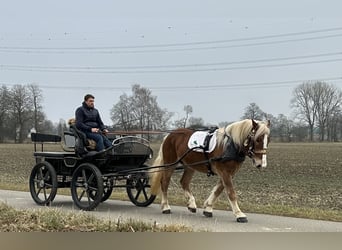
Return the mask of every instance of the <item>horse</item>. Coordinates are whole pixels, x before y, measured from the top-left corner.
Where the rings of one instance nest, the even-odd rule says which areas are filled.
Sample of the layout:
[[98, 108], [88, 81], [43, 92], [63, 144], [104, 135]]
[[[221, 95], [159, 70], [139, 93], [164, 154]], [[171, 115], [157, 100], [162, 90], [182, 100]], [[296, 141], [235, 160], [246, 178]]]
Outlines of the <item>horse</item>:
[[171, 214], [171, 209], [168, 202], [168, 196], [167, 192], [171, 177], [176, 168], [182, 165], [184, 170], [180, 182], [186, 198], [188, 199], [187, 206], [190, 212], [196, 213], [197, 206], [193, 195], [190, 189], [190, 183], [195, 171], [218, 176], [218, 182], [211, 192], [204, 204], [204, 216], [209, 217], [213, 217], [213, 205], [221, 193], [225, 189], [232, 211], [236, 218], [237, 222], [245, 223], [248, 222], [247, 216], [241, 211], [238, 205], [236, 192], [235, 192], [232, 180], [234, 176], [240, 168], [246, 156], [252, 159], [252, 164], [258, 168], [263, 168], [267, 166], [266, 154], [269, 142], [270, 128], [270, 121], [259, 121], [252, 119], [245, 119], [220, 128], [213, 132], [216, 136], [217, 141], [212, 152], [206, 152], [201, 145], [195, 149], [203, 149], [203, 152], [198, 152], [188, 146], [188, 142], [194, 130], [183, 128], [176, 129], [165, 136], [159, 150], [158, 155], [153, 164], [155, 168], [151, 170], [151, 191], [152, 195], [157, 195], [161, 192], [161, 208], [163, 214]]

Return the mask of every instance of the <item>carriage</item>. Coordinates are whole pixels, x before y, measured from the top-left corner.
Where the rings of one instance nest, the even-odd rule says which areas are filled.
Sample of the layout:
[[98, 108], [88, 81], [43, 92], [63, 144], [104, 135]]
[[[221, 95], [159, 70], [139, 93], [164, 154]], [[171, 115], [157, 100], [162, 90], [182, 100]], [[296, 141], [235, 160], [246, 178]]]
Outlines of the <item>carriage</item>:
[[[111, 195], [114, 188], [125, 188], [130, 201], [137, 206], [145, 207], [150, 205], [155, 200], [156, 196], [149, 193], [150, 188], [148, 171], [149, 167], [146, 163], [152, 156], [153, 152], [147, 140], [137, 136], [121, 135], [110, 138], [113, 145], [104, 151], [98, 152], [90, 149], [90, 145], [84, 134], [71, 125], [70, 131], [65, 131], [63, 141], [61, 136], [37, 133], [31, 133], [31, 139], [34, 144], [34, 155], [36, 163], [31, 172], [29, 180], [29, 186], [31, 195], [34, 201], [40, 205], [50, 205], [57, 193], [58, 188], [70, 188], [73, 201], [76, 206], [83, 210], [93, 210], [102, 202], [106, 201]], [[43, 146], [49, 143], [60, 143], [62, 147], [63, 151], [57, 152], [46, 151]]]
[[[149, 206], [160, 192], [162, 213], [167, 214], [172, 213], [168, 201], [168, 188], [173, 172], [181, 167], [183, 174], [180, 180], [181, 186], [188, 201], [187, 206], [190, 212], [195, 213], [197, 206], [193, 195], [190, 189], [190, 183], [195, 171], [204, 172], [209, 176], [218, 175], [218, 182], [205, 202], [203, 214], [207, 217], [213, 217], [213, 205], [221, 193], [225, 189], [236, 220], [243, 223], [248, 222], [247, 217], [239, 208], [236, 194], [232, 180], [247, 155], [252, 161], [252, 165], [258, 168], [267, 167], [266, 157], [270, 131], [270, 121], [257, 121], [250, 119], [245, 119], [211, 131], [198, 131], [182, 128], [171, 131], [164, 138], [152, 167], [147, 166], [146, 162], [148, 158], [152, 158], [152, 151], [147, 140], [133, 136], [126, 136], [113, 139], [111, 147], [104, 152], [88, 151], [87, 147], [88, 142], [84, 134], [71, 125], [71, 131], [64, 134], [65, 152], [45, 152], [43, 148], [44, 142], [61, 142], [61, 137], [52, 135], [32, 134], [32, 139], [35, 143], [35, 152], [36, 164], [32, 170], [30, 178], [30, 192], [35, 202], [41, 205], [49, 205], [53, 200], [57, 192], [57, 188], [70, 187], [73, 200], [77, 207], [84, 210], [91, 210], [110, 197], [114, 187], [125, 187], [130, 200], [137, 206]], [[115, 184], [121, 180], [127, 181], [123, 186]], [[193, 137], [195, 134], [204, 132], [206, 136]], [[41, 150], [37, 151], [36, 143], [41, 143]], [[149, 181], [149, 172], [152, 176], [150, 185]]]

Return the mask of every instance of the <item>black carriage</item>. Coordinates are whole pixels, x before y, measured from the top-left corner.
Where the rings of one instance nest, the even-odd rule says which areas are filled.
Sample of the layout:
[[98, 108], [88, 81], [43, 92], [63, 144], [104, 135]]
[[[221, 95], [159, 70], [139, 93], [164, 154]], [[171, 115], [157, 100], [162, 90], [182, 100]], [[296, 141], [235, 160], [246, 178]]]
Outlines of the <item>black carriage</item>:
[[[147, 207], [157, 198], [149, 193], [149, 178], [148, 171], [149, 167], [146, 162], [153, 154], [148, 141], [142, 138], [135, 136], [115, 136], [118, 138], [112, 138], [112, 146], [101, 152], [94, 151], [89, 149], [89, 142], [82, 133], [75, 128], [70, 131], [64, 132], [64, 141], [59, 135], [51, 135], [36, 133], [31, 134], [31, 138], [34, 143], [34, 155], [36, 163], [31, 172], [29, 183], [30, 192], [33, 199], [38, 205], [49, 205], [54, 199], [57, 193], [57, 188], [70, 188], [73, 201], [76, 206], [83, 210], [92, 210], [110, 197], [114, 188], [126, 188], [127, 194], [131, 202], [137, 206]], [[44, 150], [44, 144], [52, 142], [61, 144], [64, 151], [58, 152], [50, 152]]]

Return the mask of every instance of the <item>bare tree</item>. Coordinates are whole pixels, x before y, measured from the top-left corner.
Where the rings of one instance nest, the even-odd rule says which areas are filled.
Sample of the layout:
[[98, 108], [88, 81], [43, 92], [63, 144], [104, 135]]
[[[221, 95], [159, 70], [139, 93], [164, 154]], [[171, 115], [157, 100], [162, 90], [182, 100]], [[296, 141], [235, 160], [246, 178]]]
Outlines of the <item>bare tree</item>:
[[293, 133], [294, 123], [292, 120], [288, 119], [288, 117], [283, 114], [279, 114], [277, 118], [273, 121], [273, 124], [271, 121], [272, 127], [272, 133], [273, 135], [277, 134], [279, 137], [281, 141], [285, 141], [289, 142], [292, 141]]
[[265, 119], [265, 112], [262, 111], [259, 106], [255, 103], [250, 103], [249, 106], [246, 107], [245, 110], [244, 114], [241, 119], [248, 119], [263, 120], [264, 117]]
[[33, 121], [34, 127], [36, 131], [40, 131], [41, 130], [39, 126], [43, 121], [44, 119], [44, 115], [42, 111], [42, 106], [41, 104], [43, 100], [43, 96], [42, 91], [38, 86], [39, 85], [31, 84], [27, 86], [27, 87], [30, 97], [30, 102], [32, 103], [33, 109]]
[[3, 85], [0, 89], [0, 142], [2, 142], [7, 132], [6, 125], [6, 121], [8, 120], [10, 103], [9, 91], [7, 87]]
[[189, 120], [189, 126], [187, 126], [194, 129], [203, 128], [204, 126], [204, 120], [202, 118], [198, 117], [190, 117]]
[[192, 114], [193, 110], [193, 109], [191, 105], [186, 105], [185, 104], [184, 109], [186, 115], [184, 119], [184, 123], [183, 126], [185, 129], [186, 125], [186, 124], [188, 120], [190, 115]]
[[122, 128], [126, 131], [133, 129], [133, 115], [131, 111], [132, 110], [131, 103], [131, 99], [126, 95], [128, 94], [124, 94], [120, 96], [119, 102], [115, 105], [113, 107], [111, 110], [111, 120], [113, 121], [114, 125], [114, 126]]
[[341, 102], [342, 95], [341, 91], [334, 86], [328, 84], [324, 82], [316, 81], [318, 82], [306, 82], [302, 84], [295, 88], [294, 92], [294, 96], [292, 100], [292, 105], [296, 110], [297, 114], [300, 119], [308, 124], [310, 136], [310, 140], [313, 141], [315, 125], [317, 124], [319, 128], [320, 139], [321, 141], [325, 140], [326, 134], [328, 132], [328, 127], [332, 114], [336, 113], [339, 109]]
[[342, 92], [338, 90], [335, 86], [328, 84], [324, 82], [317, 82], [313, 84], [315, 102], [317, 107], [317, 120], [319, 128], [320, 135], [320, 139], [322, 142], [325, 138], [325, 134], [329, 120], [329, 119], [334, 112], [338, 110], [341, 103]]
[[315, 95], [313, 85], [311, 82], [305, 82], [300, 85], [294, 89], [293, 94], [293, 98], [291, 101], [292, 105], [295, 109], [296, 114], [298, 118], [308, 124], [309, 130], [309, 135], [310, 141], [313, 141], [314, 135], [314, 128], [316, 120], [317, 114], [317, 106], [315, 102]]
[[327, 125], [327, 137], [328, 141], [333, 141], [335, 142], [342, 138], [342, 112], [341, 108], [339, 108], [335, 110], [330, 114]]
[[113, 122], [121, 124], [126, 129], [136, 128], [141, 130], [162, 129], [167, 126], [167, 121], [170, 119], [171, 115], [167, 110], [164, 110], [159, 107], [156, 96], [153, 96], [150, 90], [146, 88], [140, 87], [140, 85], [132, 85], [132, 96], [122, 95], [118, 103], [114, 105], [111, 111], [111, 117]]
[[16, 133], [15, 137], [15, 141], [22, 143], [25, 138], [26, 134], [25, 132], [27, 128], [26, 127], [27, 123], [30, 119], [31, 104], [29, 95], [26, 87], [22, 85], [14, 85], [10, 92], [11, 102], [11, 113], [13, 117], [14, 124], [13, 128], [15, 128], [14, 132]]

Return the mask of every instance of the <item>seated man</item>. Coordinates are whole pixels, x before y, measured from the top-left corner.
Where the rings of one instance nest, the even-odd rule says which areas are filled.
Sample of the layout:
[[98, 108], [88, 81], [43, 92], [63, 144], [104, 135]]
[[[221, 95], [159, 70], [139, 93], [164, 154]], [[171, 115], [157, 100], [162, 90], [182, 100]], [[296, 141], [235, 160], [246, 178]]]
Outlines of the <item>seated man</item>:
[[111, 146], [112, 145], [110, 141], [107, 137], [102, 134], [109, 132], [105, 127], [100, 117], [98, 110], [94, 106], [94, 102], [95, 96], [88, 94], [84, 97], [84, 101], [81, 107], [77, 108], [75, 113], [76, 119], [76, 128], [85, 133], [88, 138], [94, 140], [96, 143], [96, 151], [102, 151]]

